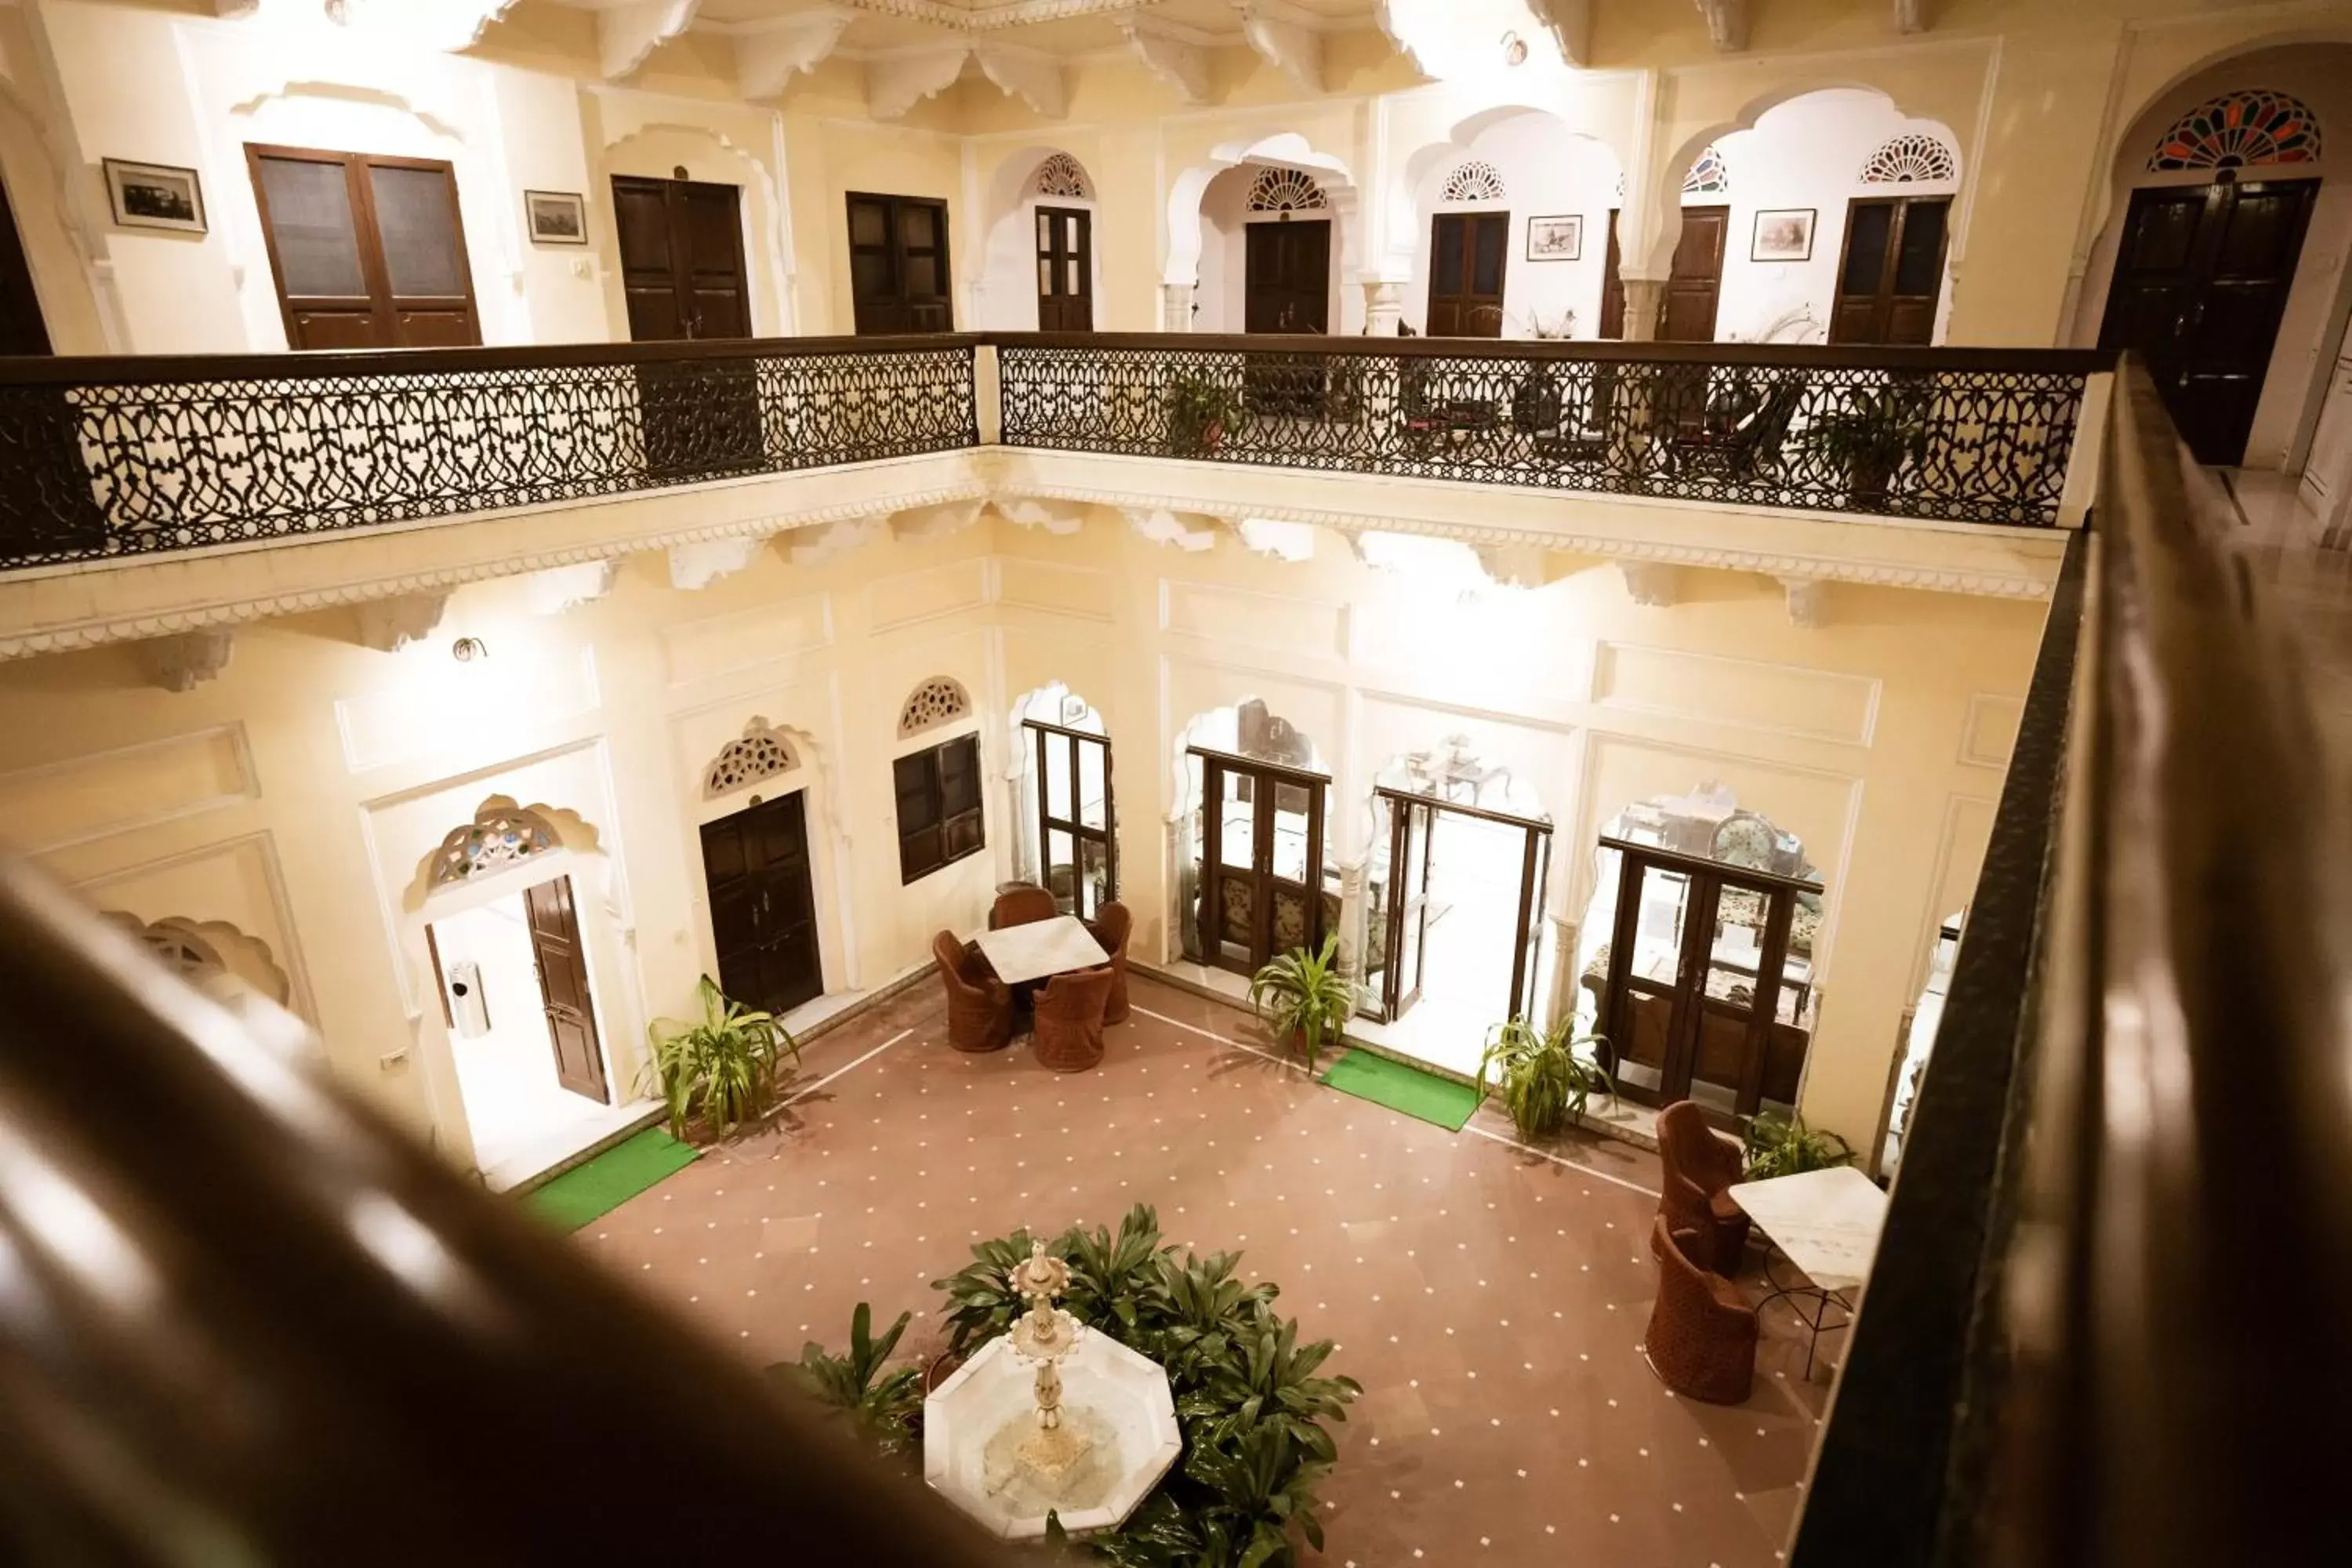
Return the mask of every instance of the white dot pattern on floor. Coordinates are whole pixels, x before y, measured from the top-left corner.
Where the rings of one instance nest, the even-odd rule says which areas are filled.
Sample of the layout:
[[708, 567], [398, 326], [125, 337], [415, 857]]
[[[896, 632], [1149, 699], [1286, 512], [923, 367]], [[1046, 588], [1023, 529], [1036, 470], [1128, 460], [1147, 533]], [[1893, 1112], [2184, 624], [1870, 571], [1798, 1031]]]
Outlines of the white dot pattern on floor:
[[[1743, 1568], [1775, 1562], [1793, 1516], [1827, 1382], [1802, 1378], [1803, 1345], [1769, 1315], [1751, 1401], [1729, 1409], [1674, 1397], [1654, 1380], [1638, 1347], [1654, 1292], [1654, 1262], [1621, 1238], [1649, 1232], [1655, 1157], [1620, 1144], [1575, 1144], [1552, 1160], [1486, 1138], [1455, 1134], [1324, 1088], [1212, 1034], [1264, 1048], [1263, 1036], [1234, 1012], [1137, 976], [1130, 1021], [1108, 1029], [1104, 1063], [1081, 1076], [1048, 1073], [1024, 1043], [982, 1057], [949, 1050], [935, 987], [908, 991], [811, 1047], [799, 1081], [812, 1084], [906, 1029], [905, 1039], [790, 1105], [766, 1129], [720, 1148], [579, 1233], [589, 1252], [757, 1363], [793, 1359], [811, 1337], [841, 1349], [856, 1302], [871, 1300], [879, 1324], [915, 1311], [903, 1348], [927, 1360], [944, 1346], [930, 1282], [969, 1261], [968, 1242], [1013, 1230], [1115, 1224], [1134, 1201], [1153, 1202], [1170, 1241], [1244, 1251], [1244, 1274], [1277, 1282], [1305, 1336], [1338, 1342], [1328, 1370], [1358, 1378], [1366, 1392], [1336, 1431], [1340, 1458], [1320, 1492], [1328, 1563], [1558, 1562], [1562, 1538], [1603, 1542], [1611, 1568]], [[956, 1166], [926, 1163], [929, 1115], [910, 1108], [951, 1089], [965, 1098]], [[1322, 1167], [1336, 1150], [1366, 1161], [1363, 1173], [1329, 1186]], [[1383, 1194], [1396, 1177], [1418, 1177], [1409, 1209]], [[1165, 1108], [1157, 1089], [1172, 1077], [1186, 1091]], [[929, 1217], [945, 1205], [959, 1217], [944, 1236]], [[1247, 1161], [1218, 1152], [1246, 1130]], [[1474, 1125], [1508, 1133], [1489, 1107]]]

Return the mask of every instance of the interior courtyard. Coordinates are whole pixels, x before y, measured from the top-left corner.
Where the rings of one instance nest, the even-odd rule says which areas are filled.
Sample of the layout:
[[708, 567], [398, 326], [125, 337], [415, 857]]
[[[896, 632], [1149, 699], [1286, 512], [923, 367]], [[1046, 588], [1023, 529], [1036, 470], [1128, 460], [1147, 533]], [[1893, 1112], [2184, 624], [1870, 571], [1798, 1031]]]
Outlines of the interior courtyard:
[[[862, 1303], [915, 1392], [848, 1425], [953, 1522], [1015, 1545], [1066, 1528], [1123, 1564], [1593, 1563], [1654, 1568], [1839, 1563], [1805, 1520], [1849, 1375], [1873, 1301], [1982, 1303], [1994, 1219], [1944, 1225], [1949, 1269], [1905, 1250], [1905, 1185], [2021, 1215], [1988, 1152], [2031, 1144], [1959, 1081], [2076, 972], [2008, 945], [2075, 910], [2047, 884], [2111, 845], [2051, 815], [2106, 773], [2087, 647], [2147, 626], [2115, 580], [2146, 517], [2189, 513], [2215, 565], [2166, 585], [2272, 631], [2263, 689], [2309, 709], [2294, 780], [2352, 781], [2352, 0], [0, 0], [0, 845], [150, 976], [172, 974], [467, 1187], [754, 1373], [842, 1352]], [[1141, 1204], [1159, 1228], [1118, 1301], [1086, 1237]], [[1200, 1268], [1232, 1252], [1231, 1365], [1202, 1372]], [[950, 1320], [966, 1265], [993, 1269], [986, 1331]], [[1283, 1456], [1268, 1498], [1234, 1479], [1261, 1436]], [[1158, 1394], [1114, 1415], [1126, 1352]]]

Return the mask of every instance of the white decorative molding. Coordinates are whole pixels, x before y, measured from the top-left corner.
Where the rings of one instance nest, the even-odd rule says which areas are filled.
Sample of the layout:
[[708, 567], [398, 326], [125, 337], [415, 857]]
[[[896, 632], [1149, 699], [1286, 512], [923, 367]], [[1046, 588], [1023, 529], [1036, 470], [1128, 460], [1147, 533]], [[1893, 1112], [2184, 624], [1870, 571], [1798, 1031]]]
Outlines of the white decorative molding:
[[1718, 50], [1728, 52], [1743, 51], [1748, 47], [1749, 14], [1748, 0], [1694, 0], [1696, 6], [1706, 20], [1710, 40]]
[[1828, 624], [1828, 584], [1818, 578], [1782, 575], [1778, 579], [1784, 588], [1788, 613], [1792, 626], [1806, 629], [1817, 629]]
[[1083, 508], [1040, 498], [1007, 497], [993, 503], [996, 510], [1008, 521], [1021, 527], [1041, 529], [1051, 534], [1065, 536], [1077, 534], [1083, 523]]
[[410, 642], [423, 640], [439, 626], [451, 594], [446, 590], [402, 595], [369, 601], [358, 606], [361, 645], [381, 651], [394, 653]]
[[1274, 559], [1295, 563], [1310, 560], [1314, 553], [1313, 525], [1292, 519], [1254, 516], [1244, 516], [1232, 524], [1244, 547]]
[[600, 72], [604, 80], [620, 80], [636, 71], [658, 46], [682, 34], [692, 22], [701, 0], [632, 0], [625, 4], [596, 12]]
[[1921, 33], [1928, 30], [1934, 26], [1930, 0], [1894, 0], [1895, 22], [1897, 32], [1907, 35]]
[[960, 531], [976, 523], [987, 500], [979, 498], [898, 511], [888, 519], [892, 536], [902, 541], [935, 540]]
[[1271, 0], [1234, 0], [1245, 40], [1260, 57], [1280, 68], [1303, 89], [1318, 95], [1323, 91], [1322, 36], [1308, 21]]
[[845, 518], [793, 532], [783, 539], [787, 562], [794, 567], [810, 568], [847, 555], [880, 537], [888, 521], [883, 514]]
[[1008, 96], [1018, 98], [1039, 115], [1055, 121], [1065, 117], [1066, 110], [1066, 85], [1061, 61], [1042, 52], [997, 45], [982, 45], [973, 50], [983, 74]]
[[971, 53], [969, 45], [956, 44], [948, 47], [873, 58], [866, 63], [866, 84], [868, 111], [877, 120], [895, 120], [905, 116], [918, 103], [946, 89], [957, 80]]
[[1904, 132], [1885, 141], [1867, 157], [1858, 180], [1864, 184], [1952, 182], [1958, 179], [1957, 158], [1950, 146], [1939, 137], [1928, 132]]
[[733, 49], [739, 95], [748, 100], [779, 97], [793, 75], [811, 73], [834, 52], [853, 16], [849, 11], [828, 7], [790, 15], [769, 24], [733, 33]]
[[526, 586], [526, 601], [532, 614], [544, 616], [560, 616], [581, 605], [599, 600], [610, 592], [618, 575], [619, 560], [601, 559], [537, 572], [531, 575]]
[[1652, 607], [1670, 607], [1677, 602], [1675, 571], [1673, 565], [1657, 562], [1621, 560], [1617, 564], [1630, 597], [1635, 605]]
[[136, 650], [143, 671], [152, 683], [168, 691], [185, 692], [219, 676], [233, 653], [233, 634], [226, 629], [208, 629], [142, 641]]
[[1210, 54], [1204, 47], [1181, 37], [1161, 24], [1138, 13], [1129, 12], [1120, 16], [1118, 24], [1123, 37], [1141, 62], [1188, 105], [1198, 106], [1209, 102], [1212, 81]]
[[[1150, 542], [1171, 545], [1186, 552], [1204, 552], [1214, 546], [1218, 519], [1199, 514], [1180, 514], [1163, 507], [1128, 507], [1120, 509], [1135, 532]], [[1192, 518], [1201, 526], [1195, 527], [1186, 518]]]
[[1327, 192], [1307, 171], [1286, 165], [1265, 165], [1258, 167], [1245, 199], [1245, 211], [1280, 213], [1325, 210], [1331, 205]]
[[1507, 190], [1499, 171], [1489, 162], [1479, 159], [1467, 159], [1459, 163], [1447, 174], [1442, 187], [1440, 200], [1446, 203], [1487, 203], [1507, 201]]
[[698, 591], [711, 584], [748, 569], [766, 542], [758, 534], [747, 534], [720, 540], [692, 542], [672, 546], [668, 552], [669, 578], [673, 587], [686, 591]]

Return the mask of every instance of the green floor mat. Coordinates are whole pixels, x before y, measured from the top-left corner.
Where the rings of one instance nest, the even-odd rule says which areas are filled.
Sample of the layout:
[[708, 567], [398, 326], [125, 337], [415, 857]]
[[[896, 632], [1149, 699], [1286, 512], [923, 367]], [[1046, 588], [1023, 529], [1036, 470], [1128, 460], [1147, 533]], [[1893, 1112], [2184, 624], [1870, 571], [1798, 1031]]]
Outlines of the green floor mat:
[[1349, 1048], [1339, 1058], [1319, 1080], [1327, 1086], [1457, 1132], [1479, 1106], [1481, 1096], [1475, 1089], [1360, 1049]]
[[567, 1171], [526, 1195], [525, 1203], [551, 1222], [566, 1230], [575, 1230], [650, 1188], [699, 1157], [696, 1150], [658, 1129], [646, 1129], [580, 1165]]

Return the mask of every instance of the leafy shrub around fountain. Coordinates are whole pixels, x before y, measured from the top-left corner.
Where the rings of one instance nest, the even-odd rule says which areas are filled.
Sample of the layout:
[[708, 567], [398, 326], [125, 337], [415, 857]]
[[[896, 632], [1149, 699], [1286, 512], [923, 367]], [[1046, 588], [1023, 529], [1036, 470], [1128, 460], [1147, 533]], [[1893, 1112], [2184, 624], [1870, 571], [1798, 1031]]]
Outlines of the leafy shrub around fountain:
[[[1167, 1372], [1184, 1444], [1184, 1456], [1119, 1530], [1095, 1536], [1075, 1551], [1127, 1568], [1286, 1568], [1294, 1562], [1290, 1525], [1319, 1550], [1324, 1541], [1312, 1500], [1337, 1451], [1324, 1422], [1340, 1420], [1361, 1389], [1354, 1379], [1319, 1373], [1331, 1342], [1298, 1343], [1297, 1324], [1273, 1310], [1279, 1288], [1271, 1283], [1246, 1285], [1234, 1275], [1240, 1254], [1223, 1251], [1205, 1258], [1162, 1242], [1155, 1211], [1139, 1204], [1117, 1230], [1073, 1228], [1048, 1243], [1047, 1251], [1069, 1263], [1072, 1281], [1062, 1304], [1080, 1322], [1160, 1363]], [[905, 1318], [879, 1341], [870, 1339], [870, 1309], [859, 1304], [848, 1356], [834, 1357], [812, 1342], [798, 1363], [772, 1368], [849, 1415], [883, 1453], [919, 1460], [921, 1405], [908, 1390], [915, 1373], [882, 1371]], [[973, 1263], [934, 1285], [948, 1297], [949, 1352], [960, 1358], [1009, 1329], [1026, 1305], [1008, 1284], [1009, 1270], [1028, 1258], [1033, 1238], [1026, 1230], [972, 1246]]]

